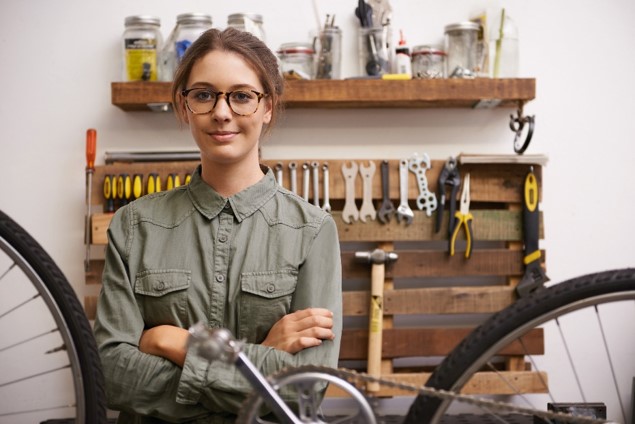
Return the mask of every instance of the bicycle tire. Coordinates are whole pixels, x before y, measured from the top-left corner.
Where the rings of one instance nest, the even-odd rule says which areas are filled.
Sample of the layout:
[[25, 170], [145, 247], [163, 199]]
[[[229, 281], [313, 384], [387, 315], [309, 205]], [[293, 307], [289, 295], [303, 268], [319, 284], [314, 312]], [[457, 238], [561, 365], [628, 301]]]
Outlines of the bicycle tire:
[[[522, 333], [526, 327], [534, 327], [564, 314], [593, 305], [625, 299], [635, 299], [635, 269], [622, 269], [584, 275], [535, 292], [521, 299], [493, 315], [463, 340], [441, 363], [433, 372], [426, 384], [427, 387], [458, 392], [486, 360], [508, 343], [511, 335]], [[403, 424], [428, 423], [438, 423], [448, 406], [449, 402], [419, 394], [413, 401]]]
[[[4, 250], [31, 280], [47, 305], [50, 313], [54, 317], [68, 353], [71, 364], [76, 401], [76, 423], [107, 423], [104, 383], [99, 356], [90, 324], [74, 291], [64, 275], [52, 259], [35, 239], [9, 216], [0, 210], [0, 250]], [[37, 278], [41, 284], [35, 282], [32, 278]]]

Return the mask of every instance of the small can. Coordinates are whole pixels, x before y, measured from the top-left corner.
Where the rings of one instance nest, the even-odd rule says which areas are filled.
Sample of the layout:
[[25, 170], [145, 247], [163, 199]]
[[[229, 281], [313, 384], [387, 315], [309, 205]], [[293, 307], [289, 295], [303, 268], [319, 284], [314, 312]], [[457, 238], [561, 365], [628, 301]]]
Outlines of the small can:
[[412, 73], [414, 78], [430, 79], [439, 78], [446, 78], [445, 70], [446, 52], [429, 45], [420, 45], [414, 47], [412, 53]]
[[291, 43], [285, 43], [281, 45], [277, 53], [280, 61], [280, 69], [285, 79], [312, 79], [314, 67], [314, 52], [312, 44], [300, 42], [295, 42]]
[[251, 33], [265, 43], [266, 39], [264, 28], [262, 15], [258, 14], [238, 13], [228, 15], [228, 27], [232, 27], [244, 31]]
[[479, 66], [478, 54], [479, 52], [478, 43], [481, 26], [474, 22], [461, 22], [445, 26], [445, 50], [447, 54], [446, 69], [446, 75], [451, 78], [475, 78], [480, 67]]
[[146, 15], [127, 16], [124, 21], [125, 29], [122, 37], [123, 57], [123, 71], [122, 75], [123, 81], [156, 81], [158, 78], [158, 58], [162, 43], [162, 36], [160, 30], [160, 20], [158, 17]]

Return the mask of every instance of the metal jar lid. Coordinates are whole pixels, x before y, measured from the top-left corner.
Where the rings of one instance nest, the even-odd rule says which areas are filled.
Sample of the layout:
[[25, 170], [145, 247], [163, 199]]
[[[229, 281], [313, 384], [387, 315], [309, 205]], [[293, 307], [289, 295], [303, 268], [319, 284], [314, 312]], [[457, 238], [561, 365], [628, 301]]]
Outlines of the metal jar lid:
[[462, 22], [451, 24], [445, 26], [445, 33], [457, 31], [478, 31], [482, 28], [478, 23], [466, 21], [467, 22]]
[[280, 54], [305, 54], [310, 55], [314, 54], [313, 46], [311, 43], [299, 42], [290, 42], [288, 43], [283, 43], [280, 47], [277, 53]]
[[246, 19], [250, 20], [256, 23], [261, 24], [263, 23], [263, 19], [262, 15], [258, 14], [240, 13], [236, 13], [228, 16], [228, 22], [229, 24], [234, 23], [240, 23]]
[[446, 52], [429, 45], [419, 45], [414, 47], [413, 46], [412, 55], [412, 56], [419, 55], [431, 55], [446, 56]]
[[200, 23], [203, 24], [212, 25], [212, 18], [209, 14], [199, 13], [185, 13], [177, 15], [177, 24], [196, 24]]
[[125, 17], [125, 26], [142, 25], [147, 25], [160, 26], [160, 18], [155, 16], [147, 15], [136, 15], [132, 16]]

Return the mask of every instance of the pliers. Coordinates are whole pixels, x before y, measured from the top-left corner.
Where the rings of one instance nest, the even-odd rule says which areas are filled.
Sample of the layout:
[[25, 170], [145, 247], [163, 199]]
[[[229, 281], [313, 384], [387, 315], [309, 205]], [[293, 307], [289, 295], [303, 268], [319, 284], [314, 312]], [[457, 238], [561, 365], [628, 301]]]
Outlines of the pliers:
[[461, 182], [460, 175], [457, 165], [457, 161], [454, 157], [450, 157], [446, 162], [439, 176], [437, 186], [437, 197], [439, 200], [439, 205], [437, 211], [435, 232], [439, 232], [441, 227], [444, 212], [444, 208], [446, 201], [446, 186], [451, 186], [449, 219], [448, 228], [448, 235], [451, 236], [455, 226], [456, 196]]
[[472, 227], [473, 215], [469, 212], [470, 200], [470, 174], [468, 173], [464, 179], [462, 192], [460, 202], [460, 209], [455, 215], [457, 221], [453, 231], [450, 243], [450, 255], [453, 256], [455, 251], [455, 247], [457, 236], [463, 226], [465, 228], [466, 238], [466, 245], [465, 258], [470, 258], [472, 249], [473, 238]]

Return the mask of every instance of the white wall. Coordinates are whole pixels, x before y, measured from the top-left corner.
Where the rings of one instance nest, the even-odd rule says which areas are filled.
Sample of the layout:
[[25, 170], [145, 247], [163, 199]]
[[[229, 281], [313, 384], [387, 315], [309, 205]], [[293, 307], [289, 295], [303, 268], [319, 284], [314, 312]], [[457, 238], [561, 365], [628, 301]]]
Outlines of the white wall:
[[[84, 165], [85, 130], [91, 126], [98, 130], [98, 164], [107, 150], [194, 149], [187, 130], [179, 130], [171, 114], [127, 113], [111, 105], [109, 82], [119, 80], [119, 45], [125, 15], [152, 14], [160, 16], [166, 38], [179, 13], [198, 11], [211, 13], [215, 26], [225, 27], [227, 14], [238, 12], [263, 13], [269, 46], [274, 50], [283, 42], [308, 40], [316, 25], [310, 0], [240, 1], [67, 0], [54, 2], [44, 0], [2, 1], [0, 5], [0, 208], [26, 227], [54, 258], [81, 296], [96, 293], [83, 285]], [[635, 38], [635, 3], [627, 0], [591, 1], [471, 1], [393, 0], [395, 29], [403, 28], [410, 45], [441, 41], [444, 24], [461, 21], [480, 8], [504, 5], [520, 29], [521, 76], [537, 78], [536, 100], [526, 105], [525, 112], [537, 116], [536, 132], [528, 153], [546, 153], [550, 159], [544, 173], [544, 205], [549, 276], [555, 281], [594, 271], [635, 265], [633, 211], [635, 207], [635, 145], [632, 137], [635, 87], [635, 66], [632, 43]], [[264, 156], [272, 158], [311, 157], [397, 158], [425, 152], [437, 160], [461, 153], [512, 153], [512, 135], [507, 126], [510, 110], [289, 110], [272, 137], [264, 142]], [[336, 13], [336, 23], [344, 30], [344, 76], [354, 75], [357, 20], [352, 15], [357, 1], [318, 0], [322, 20], [327, 13]]]

